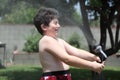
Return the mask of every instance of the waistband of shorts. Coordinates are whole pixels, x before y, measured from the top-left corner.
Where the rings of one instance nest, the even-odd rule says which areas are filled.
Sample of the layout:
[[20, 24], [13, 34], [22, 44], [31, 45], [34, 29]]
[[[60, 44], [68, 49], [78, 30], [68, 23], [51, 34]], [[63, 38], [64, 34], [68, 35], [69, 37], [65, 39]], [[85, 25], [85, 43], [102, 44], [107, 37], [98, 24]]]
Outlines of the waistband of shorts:
[[46, 72], [41, 75], [43, 76], [48, 76], [57, 75], [70, 74], [70, 70], [61, 70], [63, 71], [58, 71]]

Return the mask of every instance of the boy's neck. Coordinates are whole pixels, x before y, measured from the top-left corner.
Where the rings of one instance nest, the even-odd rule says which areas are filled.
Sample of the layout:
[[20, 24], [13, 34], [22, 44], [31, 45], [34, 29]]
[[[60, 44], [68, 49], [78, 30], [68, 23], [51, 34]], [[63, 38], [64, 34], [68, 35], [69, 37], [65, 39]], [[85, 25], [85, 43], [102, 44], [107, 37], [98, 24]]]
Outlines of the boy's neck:
[[42, 35], [45, 36], [51, 37], [57, 40], [57, 37], [56, 36], [46, 35]]

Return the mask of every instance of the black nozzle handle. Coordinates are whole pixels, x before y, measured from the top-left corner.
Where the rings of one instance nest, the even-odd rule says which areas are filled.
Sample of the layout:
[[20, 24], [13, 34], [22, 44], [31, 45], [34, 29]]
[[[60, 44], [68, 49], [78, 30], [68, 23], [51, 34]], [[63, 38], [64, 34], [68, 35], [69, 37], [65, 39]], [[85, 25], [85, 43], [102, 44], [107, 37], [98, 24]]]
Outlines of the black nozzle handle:
[[101, 54], [101, 57], [100, 57], [103, 62], [106, 58], [107, 60], [107, 56], [102, 49], [103, 48], [99, 45], [97, 46], [96, 46], [94, 50], [96, 54], [97, 53]]

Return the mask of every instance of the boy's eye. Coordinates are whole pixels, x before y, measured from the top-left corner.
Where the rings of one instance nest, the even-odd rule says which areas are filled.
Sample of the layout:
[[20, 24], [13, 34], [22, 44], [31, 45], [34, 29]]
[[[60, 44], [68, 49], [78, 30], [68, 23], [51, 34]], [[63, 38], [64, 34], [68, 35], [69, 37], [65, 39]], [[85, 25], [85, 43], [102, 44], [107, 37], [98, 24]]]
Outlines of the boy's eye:
[[54, 19], [53, 22], [55, 25], [59, 24], [59, 21], [56, 19]]
[[58, 21], [53, 22], [56, 24], [58, 24]]

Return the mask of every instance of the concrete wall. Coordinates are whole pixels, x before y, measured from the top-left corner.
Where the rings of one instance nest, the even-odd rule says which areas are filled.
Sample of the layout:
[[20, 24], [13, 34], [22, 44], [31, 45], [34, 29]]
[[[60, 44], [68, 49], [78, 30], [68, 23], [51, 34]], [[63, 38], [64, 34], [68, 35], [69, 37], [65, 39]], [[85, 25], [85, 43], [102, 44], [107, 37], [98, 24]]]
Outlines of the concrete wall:
[[7, 57], [11, 57], [12, 52], [15, 46], [18, 46], [18, 49], [21, 50], [22, 50], [25, 40], [25, 39], [30, 33], [30, 32], [34, 27], [30, 25], [11, 25], [7, 24], [5, 25], [0, 25], [0, 40], [1, 42], [6, 44], [6, 49]]

